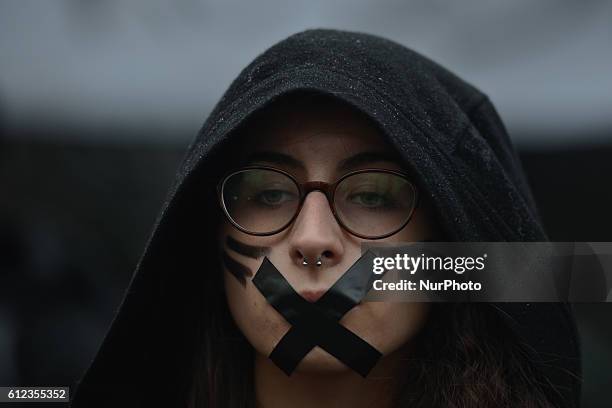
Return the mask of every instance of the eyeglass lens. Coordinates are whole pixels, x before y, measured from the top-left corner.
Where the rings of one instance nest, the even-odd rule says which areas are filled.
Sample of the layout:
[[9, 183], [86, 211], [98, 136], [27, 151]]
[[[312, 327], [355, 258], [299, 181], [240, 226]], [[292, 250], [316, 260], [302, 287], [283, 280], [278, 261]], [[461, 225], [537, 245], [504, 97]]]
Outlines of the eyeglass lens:
[[[345, 178], [337, 185], [334, 197], [336, 215], [342, 225], [350, 231], [363, 236], [381, 236], [397, 231], [406, 223], [414, 208], [416, 199], [416, 192], [412, 184], [405, 178], [392, 173], [369, 171], [352, 174]], [[250, 233], [263, 234], [275, 232], [286, 226], [298, 212], [300, 204], [300, 191], [294, 180], [282, 173], [268, 169], [245, 169], [232, 174], [223, 182], [222, 193], [223, 203], [228, 214], [235, 224]]]

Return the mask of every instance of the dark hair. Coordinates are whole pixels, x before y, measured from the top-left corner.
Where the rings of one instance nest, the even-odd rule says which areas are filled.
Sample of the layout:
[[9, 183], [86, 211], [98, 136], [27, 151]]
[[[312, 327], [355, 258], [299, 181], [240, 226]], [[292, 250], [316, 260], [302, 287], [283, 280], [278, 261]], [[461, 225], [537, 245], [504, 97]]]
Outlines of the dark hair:
[[508, 325], [494, 304], [456, 303], [435, 304], [433, 312], [416, 341], [416, 351], [409, 363], [410, 367], [398, 388], [397, 407], [425, 407], [551, 407], [555, 391], [538, 367], [532, 350], [522, 343]]
[[209, 295], [213, 296], [212, 302], [217, 304], [204, 308], [209, 312], [204, 314], [204, 319], [199, 323], [195, 356], [187, 404], [188, 408], [213, 407], [232, 407], [250, 408], [255, 406], [255, 400], [253, 386], [253, 365], [254, 353], [253, 349], [244, 336], [235, 325], [227, 306], [224, 291], [209, 291]]

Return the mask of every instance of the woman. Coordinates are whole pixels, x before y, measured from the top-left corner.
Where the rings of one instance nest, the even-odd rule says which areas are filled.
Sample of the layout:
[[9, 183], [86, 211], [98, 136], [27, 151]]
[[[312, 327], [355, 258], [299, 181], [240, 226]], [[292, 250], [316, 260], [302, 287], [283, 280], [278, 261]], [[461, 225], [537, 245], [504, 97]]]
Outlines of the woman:
[[[579, 356], [573, 319], [564, 304], [483, 304], [361, 303], [348, 311], [332, 329], [351, 332], [356, 337], [334, 349], [315, 344], [287, 366], [277, 352], [291, 331], [298, 331], [255, 281], [270, 264], [303, 300], [315, 304], [358, 259], [362, 241], [404, 242], [428, 240], [467, 241], [546, 241], [530, 192], [503, 126], [487, 97], [433, 62], [393, 42], [369, 35], [328, 30], [313, 30], [294, 35], [272, 47], [246, 67], [214, 109], [185, 158], [116, 319], [74, 397], [73, 407], [117, 406], [254, 407], [314, 406], [447, 407], [523, 406], [527, 407], [578, 406], [579, 397]], [[376, 362], [361, 371], [339, 355], [348, 350], [375, 350]]]

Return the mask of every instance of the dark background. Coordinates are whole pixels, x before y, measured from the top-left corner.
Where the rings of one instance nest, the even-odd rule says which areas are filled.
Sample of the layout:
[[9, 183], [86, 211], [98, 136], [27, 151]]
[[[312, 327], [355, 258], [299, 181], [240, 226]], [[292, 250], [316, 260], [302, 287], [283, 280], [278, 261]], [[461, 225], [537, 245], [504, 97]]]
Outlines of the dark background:
[[[607, 1], [571, 1], [513, 2], [509, 5], [443, 1], [309, 2], [309, 6], [288, 6], [283, 2], [265, 1], [259, 5], [189, 1], [89, 1], [27, 1], [0, 2], [0, 385], [73, 385], [92, 359], [112, 319], [187, 145], [229, 82], [254, 56], [285, 36], [305, 28], [324, 26], [366, 31], [390, 37], [437, 60], [488, 93], [502, 115], [515, 142], [552, 241], [612, 241], [612, 50], [612, 3]], [[584, 407], [610, 407], [612, 403], [612, 304], [575, 304], [584, 358]]]

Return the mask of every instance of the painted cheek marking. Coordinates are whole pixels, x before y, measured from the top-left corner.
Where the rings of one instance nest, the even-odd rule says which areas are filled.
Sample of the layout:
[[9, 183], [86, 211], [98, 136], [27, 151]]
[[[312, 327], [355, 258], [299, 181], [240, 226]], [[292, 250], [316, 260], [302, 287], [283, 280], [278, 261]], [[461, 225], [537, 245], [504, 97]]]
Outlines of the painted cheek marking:
[[269, 250], [269, 247], [259, 246], [255, 246], [244, 243], [239, 241], [232, 237], [228, 235], [226, 238], [226, 243], [228, 248], [244, 256], [256, 259], [268, 254]]
[[228, 271], [234, 275], [243, 286], [246, 286], [246, 276], [250, 277], [254, 276], [253, 275], [252, 271], [246, 266], [237, 261], [231, 257], [230, 258], [229, 254], [224, 250], [222, 259], [224, 265]]
[[[257, 259], [265, 255], [269, 252], [269, 247], [257, 246], [250, 245], [239, 241], [228, 235], [226, 238], [227, 249], [228, 248], [237, 253], [246, 257]], [[246, 286], [246, 277], [252, 277], [253, 273], [251, 269], [241, 263], [229, 255], [228, 251], [224, 249], [222, 260], [224, 265], [229, 272], [240, 282], [242, 286]]]

